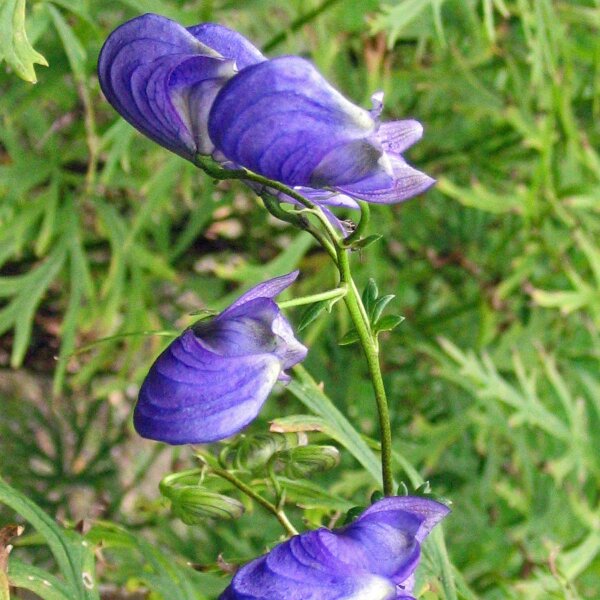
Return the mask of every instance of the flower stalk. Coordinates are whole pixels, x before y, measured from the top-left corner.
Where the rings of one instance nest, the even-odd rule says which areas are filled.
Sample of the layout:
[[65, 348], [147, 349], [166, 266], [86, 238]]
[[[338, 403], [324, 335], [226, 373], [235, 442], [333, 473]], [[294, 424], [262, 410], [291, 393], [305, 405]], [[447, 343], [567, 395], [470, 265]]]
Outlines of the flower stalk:
[[323, 292], [307, 296], [295, 298], [285, 301], [281, 301], [278, 303], [279, 307], [284, 309], [318, 302], [326, 300], [338, 300], [346, 296], [348, 289], [347, 285], [343, 284], [339, 287]]
[[292, 523], [291, 523], [282, 507], [275, 505], [259, 494], [251, 487], [238, 478], [229, 471], [213, 465], [209, 465], [210, 472], [226, 480], [232, 484], [244, 494], [255, 501], [265, 509], [274, 515], [289, 536], [293, 536], [298, 534], [298, 532]]

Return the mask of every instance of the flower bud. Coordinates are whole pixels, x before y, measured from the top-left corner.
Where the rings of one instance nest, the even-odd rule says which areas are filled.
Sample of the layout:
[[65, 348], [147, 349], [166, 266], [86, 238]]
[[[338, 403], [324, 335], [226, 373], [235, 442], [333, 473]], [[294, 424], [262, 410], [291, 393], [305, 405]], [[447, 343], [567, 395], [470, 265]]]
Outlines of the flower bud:
[[241, 502], [233, 498], [195, 486], [186, 486], [179, 488], [171, 488], [168, 496], [171, 501], [173, 513], [187, 525], [198, 525], [207, 519], [213, 518], [225, 520], [236, 519], [242, 516], [244, 512], [244, 507]]
[[337, 448], [332, 446], [318, 445], [308, 445], [292, 448], [278, 453], [277, 458], [277, 463], [283, 474], [292, 479], [300, 479], [309, 477], [313, 474], [330, 470], [336, 467], [340, 461], [340, 454]]
[[251, 472], [264, 468], [275, 453], [298, 446], [305, 442], [305, 435], [297, 433], [271, 433], [240, 436], [237, 440], [225, 447], [218, 458], [223, 466]]

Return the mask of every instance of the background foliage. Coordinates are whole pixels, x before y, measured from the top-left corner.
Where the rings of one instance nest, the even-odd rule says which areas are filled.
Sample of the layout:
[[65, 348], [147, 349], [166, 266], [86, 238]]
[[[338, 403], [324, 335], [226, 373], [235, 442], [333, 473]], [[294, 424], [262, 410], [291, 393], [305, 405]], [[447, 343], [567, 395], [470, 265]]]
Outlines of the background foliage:
[[[273, 222], [238, 184], [214, 184], [190, 165], [144, 139], [114, 113], [99, 92], [94, 66], [103, 40], [121, 21], [150, 10], [190, 25], [210, 19], [235, 27], [273, 55], [289, 53], [306, 55], [349, 97], [368, 107], [371, 91], [386, 91], [386, 119], [414, 116], [426, 125], [425, 139], [411, 152], [411, 161], [440, 180], [435, 190], [400, 207], [374, 209], [374, 227], [385, 239], [368, 249], [357, 271], [364, 284], [372, 276], [407, 320], [383, 341], [384, 374], [389, 389], [400, 478], [418, 484], [418, 472], [455, 505], [444, 529], [460, 598], [600, 598], [600, 2], [593, 0], [399, 0], [393, 3], [302, 0], [202, 0], [29, 0], [0, 0], [0, 344], [0, 474], [30, 500], [0, 486], [0, 501], [8, 504], [1, 523], [15, 521], [15, 510], [33, 525], [16, 543], [8, 579], [27, 588], [27, 573], [53, 585], [28, 586], [46, 598], [98, 597], [96, 579], [84, 587], [72, 569], [93, 573], [93, 555], [80, 551], [81, 544], [103, 542], [96, 568], [103, 598], [132, 597], [149, 589], [153, 598], [214, 598], [226, 581], [216, 572], [190, 567], [249, 559], [277, 540], [279, 529], [257, 508], [238, 521], [186, 527], [175, 518], [156, 490], [160, 476], [192, 463], [188, 449], [175, 450], [137, 439], [128, 421], [139, 383], [165, 337], [122, 334], [182, 328], [193, 320], [192, 311], [223, 306], [238, 288], [301, 266], [298, 294], [320, 291], [336, 283], [326, 258], [308, 240]], [[376, 419], [367, 378], [355, 347], [336, 344], [348, 328], [347, 317], [339, 307], [311, 323], [301, 334], [312, 350], [305, 365], [339, 409], [368, 440], [376, 435]], [[365, 501], [374, 484], [357, 461], [365, 438], [346, 438], [330, 435], [345, 448], [341, 465], [319, 480], [331, 495], [302, 512], [309, 524], [319, 524], [327, 512]], [[266, 431], [268, 421], [283, 414], [319, 412], [306, 401], [303, 379], [271, 400], [252, 431]], [[424, 593], [427, 599], [452, 597], [454, 587], [439, 583]], [[2, 569], [6, 529], [0, 539], [0, 599], [7, 581]], [[423, 567], [440, 573], [431, 550]], [[31, 500], [68, 528], [59, 529]], [[64, 561], [64, 547], [80, 562]]]

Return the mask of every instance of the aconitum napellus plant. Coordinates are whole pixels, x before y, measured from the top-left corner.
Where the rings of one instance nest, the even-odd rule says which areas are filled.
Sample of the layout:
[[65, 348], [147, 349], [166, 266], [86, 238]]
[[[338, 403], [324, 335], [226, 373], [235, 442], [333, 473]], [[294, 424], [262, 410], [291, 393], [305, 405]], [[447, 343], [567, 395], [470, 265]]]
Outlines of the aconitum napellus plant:
[[[400, 495], [394, 471], [392, 438], [388, 402], [379, 359], [379, 334], [394, 329], [403, 318], [384, 313], [393, 295], [379, 296], [378, 287], [371, 279], [361, 294], [352, 275], [352, 252], [378, 241], [378, 234], [367, 235], [371, 204], [396, 204], [424, 192], [435, 180], [407, 164], [402, 154], [421, 138], [424, 129], [416, 119], [382, 122], [383, 95], [374, 92], [370, 110], [357, 106], [332, 87], [308, 60], [293, 55], [267, 59], [247, 38], [219, 24], [207, 23], [186, 27], [157, 14], [145, 14], [123, 24], [111, 34], [102, 48], [97, 69], [104, 96], [127, 121], [152, 140], [195, 164], [213, 178], [241, 180], [262, 198], [264, 208], [277, 218], [312, 235], [339, 275], [335, 288], [281, 302], [274, 299], [297, 279], [298, 271], [267, 280], [253, 287], [218, 315], [196, 322], [173, 340], [154, 362], [141, 386], [133, 422], [142, 437], [173, 444], [203, 444], [193, 449], [201, 467], [168, 474], [160, 483], [160, 491], [171, 503], [174, 513], [189, 525], [205, 518], [239, 518], [250, 501], [273, 515], [287, 537], [270, 551], [239, 568], [220, 600], [413, 600], [415, 576], [425, 538], [450, 510], [427, 495], [427, 486], [418, 488], [419, 495]], [[372, 451], [344, 416], [340, 416], [299, 364], [308, 353], [283, 313], [289, 307], [308, 305], [301, 324], [305, 326], [343, 300], [353, 327], [341, 342], [359, 344], [365, 357], [379, 419], [380, 478], [367, 454]], [[298, 510], [305, 506], [317, 507], [321, 525], [332, 508], [330, 496], [312, 487], [311, 474], [338, 466], [339, 449], [321, 443], [323, 438], [333, 439], [354, 455], [378, 482], [369, 507], [362, 503], [346, 517], [349, 524], [335, 529], [316, 527], [299, 534]], [[317, 417], [293, 415], [270, 432], [245, 430], [254, 421], [278, 380], [283, 384], [297, 376], [295, 393]], [[360, 211], [356, 224], [347, 224], [333, 215], [332, 206]], [[203, 445], [219, 441], [220, 451]], [[307, 503], [299, 490], [310, 490]], [[290, 501], [291, 490], [300, 497]]]

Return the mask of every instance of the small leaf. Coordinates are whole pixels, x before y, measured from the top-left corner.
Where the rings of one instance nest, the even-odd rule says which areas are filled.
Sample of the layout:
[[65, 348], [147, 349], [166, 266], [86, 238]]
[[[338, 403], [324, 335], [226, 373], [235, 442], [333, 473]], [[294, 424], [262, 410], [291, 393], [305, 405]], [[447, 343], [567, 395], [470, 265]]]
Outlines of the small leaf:
[[405, 317], [397, 315], [387, 315], [382, 318], [375, 324], [374, 329], [375, 334], [385, 331], [390, 331], [394, 329], [404, 321]]
[[341, 346], [350, 345], [355, 343], [359, 341], [359, 335], [356, 329], [353, 329], [349, 331], [339, 340], [338, 344]]
[[379, 293], [378, 287], [374, 279], [370, 278], [363, 292], [362, 296], [362, 300], [366, 310], [369, 315], [374, 304], [378, 297]]
[[77, 81], [84, 82], [86, 75], [86, 51], [84, 46], [60, 12], [51, 3], [47, 7], [60, 38], [72, 71]]
[[329, 435], [330, 428], [328, 424], [323, 418], [313, 415], [292, 415], [285, 417], [278, 417], [271, 422], [270, 431], [282, 433], [293, 432], [303, 433], [310, 432], [320, 432]]
[[[25, 563], [11, 556], [9, 567], [8, 576], [11, 586], [25, 590], [29, 590], [44, 600], [73, 600], [72, 591], [67, 588], [61, 580], [54, 575], [33, 565]], [[5, 600], [2, 596], [0, 591], [0, 600]], [[11, 597], [7, 596], [7, 600]]]
[[380, 240], [383, 236], [379, 234], [374, 234], [364, 238], [360, 238], [360, 239], [352, 243], [350, 247], [353, 249], [363, 249], [367, 247]]
[[[95, 558], [93, 548], [75, 532], [61, 529], [44, 511], [25, 495], [10, 486], [0, 477], [0, 503], [5, 504], [19, 514], [30, 523], [45, 540], [54, 556], [62, 577], [60, 585], [56, 584], [55, 590], [65, 590], [63, 597], [75, 600], [99, 600], [98, 586], [90, 574], [94, 572], [94, 564]], [[17, 576], [16, 571], [12, 571], [13, 561], [11, 556], [9, 568], [9, 580], [14, 582], [13, 577]], [[59, 599], [59, 591], [51, 600]], [[84, 579], [81, 574], [89, 576]]]
[[347, 525], [351, 523], [359, 517], [365, 509], [367, 507], [361, 506], [356, 506], [348, 510], [345, 518], [342, 525]]
[[300, 320], [300, 322], [297, 328], [298, 331], [302, 331], [304, 329], [315, 320], [316, 320], [321, 313], [328, 308], [331, 300], [323, 300], [310, 305], [304, 312]]
[[14, 70], [19, 77], [31, 83], [36, 83], [37, 80], [33, 64], [48, 66], [46, 59], [34, 49], [28, 41], [25, 26], [25, 0], [4, 0], [3, 5], [0, 9], [0, 60], [5, 60]]
[[370, 315], [369, 313], [371, 323], [377, 323], [379, 320], [383, 311], [389, 302], [395, 298], [395, 295], [386, 295], [376, 300]]

